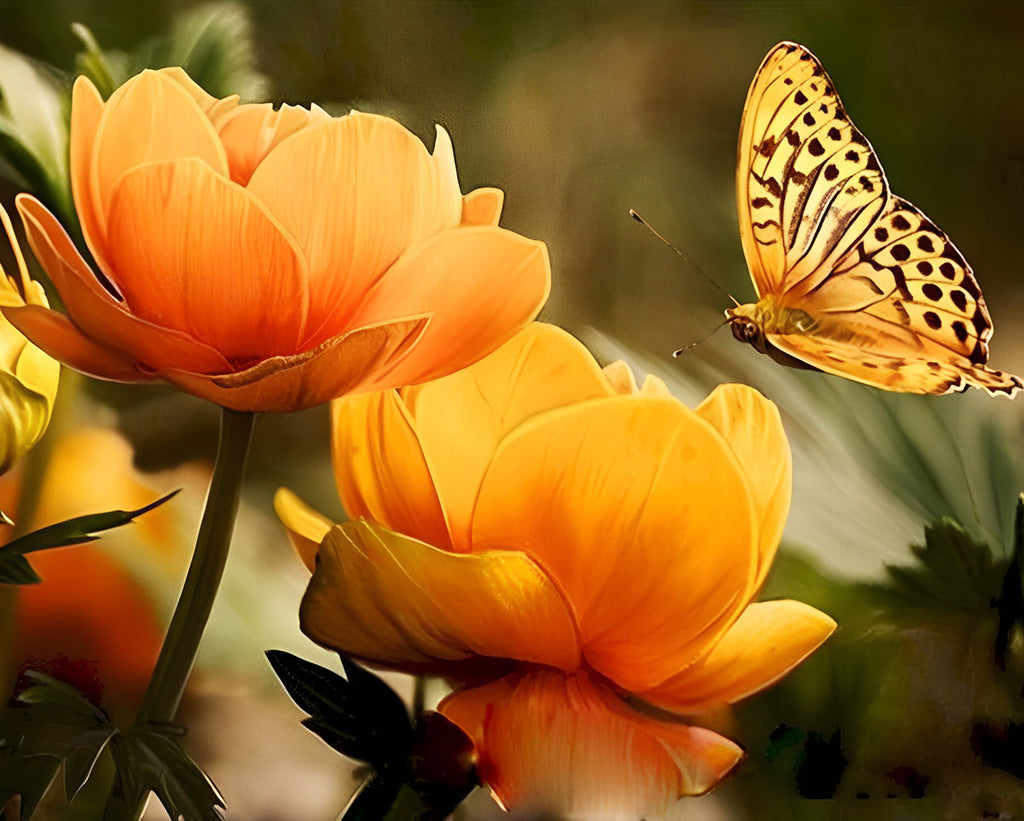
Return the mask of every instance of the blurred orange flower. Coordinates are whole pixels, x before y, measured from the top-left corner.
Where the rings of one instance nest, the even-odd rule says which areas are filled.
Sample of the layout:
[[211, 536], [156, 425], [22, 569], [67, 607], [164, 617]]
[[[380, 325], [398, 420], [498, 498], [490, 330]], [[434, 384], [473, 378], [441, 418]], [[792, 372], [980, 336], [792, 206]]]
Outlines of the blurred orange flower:
[[664, 810], [676, 797], [706, 792], [730, 771], [743, 755], [740, 746], [710, 730], [685, 723], [682, 717], [736, 701], [776, 681], [822, 643], [836, 626], [830, 617], [796, 600], [751, 603], [774, 557], [789, 507], [792, 463], [776, 407], [747, 386], [722, 385], [693, 412], [669, 395], [663, 383], [651, 376], [639, 391], [623, 362], [602, 371], [579, 342], [555, 328], [535, 323], [477, 365], [426, 385], [342, 399], [333, 404], [336, 473], [343, 503], [353, 519], [337, 527], [282, 489], [275, 504], [313, 576], [301, 607], [302, 629], [317, 642], [358, 658], [407, 672], [441, 674], [457, 686], [438, 708], [476, 741], [481, 777], [504, 807], [533, 804], [587, 818], [635, 817]]
[[66, 305], [67, 316], [36, 306], [9, 309], [7, 315], [32, 340], [67, 365], [99, 378], [131, 382], [164, 379], [189, 392], [232, 409], [282, 411], [305, 408], [347, 393], [411, 384], [448, 374], [492, 351], [535, 316], [547, 296], [550, 274], [545, 245], [497, 227], [503, 193], [486, 187], [461, 196], [449, 135], [439, 126], [432, 155], [416, 137], [390, 118], [355, 112], [333, 119], [321, 109], [239, 103], [237, 96], [216, 100], [178, 68], [137, 74], [104, 102], [89, 80], [81, 76], [74, 86], [70, 145], [72, 188], [85, 239], [100, 272], [92, 271], [55, 218], [34, 197], [23, 195], [16, 200], [32, 247]]

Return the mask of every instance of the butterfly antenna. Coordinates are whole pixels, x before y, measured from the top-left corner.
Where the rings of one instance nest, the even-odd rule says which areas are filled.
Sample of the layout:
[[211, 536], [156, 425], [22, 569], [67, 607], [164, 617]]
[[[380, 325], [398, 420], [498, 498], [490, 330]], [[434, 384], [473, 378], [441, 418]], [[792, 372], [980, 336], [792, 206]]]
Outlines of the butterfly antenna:
[[660, 240], [667, 245], [686, 263], [693, 267], [713, 285], [730, 299], [737, 307], [741, 304], [717, 282], [698, 266], [687, 258], [683, 252], [649, 224], [644, 218], [631, 208], [628, 212], [632, 218], [645, 227]]
[[727, 317], [702, 338], [694, 342], [689, 343], [683, 347], [676, 350], [672, 353], [673, 358], [677, 358], [692, 349], [697, 347], [708, 339], [730, 321]]

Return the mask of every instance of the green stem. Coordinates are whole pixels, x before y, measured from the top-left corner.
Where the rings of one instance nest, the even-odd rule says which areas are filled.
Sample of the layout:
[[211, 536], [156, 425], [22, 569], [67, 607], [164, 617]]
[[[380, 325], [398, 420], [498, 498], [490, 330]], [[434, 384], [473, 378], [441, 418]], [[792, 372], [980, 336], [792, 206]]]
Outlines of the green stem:
[[255, 417], [254, 413], [223, 409], [217, 457], [205, 508], [189, 569], [135, 726], [153, 722], [168, 723], [173, 721], [195, 658], [223, 574], [240, 497], [244, 470]]

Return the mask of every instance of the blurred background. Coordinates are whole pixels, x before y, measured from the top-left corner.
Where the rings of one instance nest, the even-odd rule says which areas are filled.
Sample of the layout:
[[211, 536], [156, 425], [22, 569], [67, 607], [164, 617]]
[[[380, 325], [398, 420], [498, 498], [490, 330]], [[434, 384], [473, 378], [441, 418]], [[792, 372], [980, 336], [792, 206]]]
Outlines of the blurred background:
[[[754, 298], [737, 233], [734, 197], [736, 141], [746, 90], [764, 54], [780, 40], [798, 40], [822, 59], [853, 119], [875, 146], [893, 191], [911, 200], [948, 232], [975, 270], [996, 327], [990, 362], [999, 369], [1024, 373], [1024, 290], [1020, 278], [1020, 228], [1024, 223], [1024, 108], [1018, 103], [1024, 67], [1024, 5], [1011, 2], [669, 2], [534, 2], [263, 0], [225, 4], [107, 0], [0, 0], [0, 44], [57, 68], [56, 82], [70, 84], [82, 44], [71, 24], [85, 23], [100, 48], [159, 65], [167, 32], [228, 13], [238, 86], [207, 90], [304, 105], [315, 101], [337, 114], [353, 108], [393, 115], [431, 144], [435, 122], [451, 133], [463, 191], [491, 184], [506, 191], [502, 226], [547, 242], [553, 266], [552, 296], [542, 317], [579, 335], [603, 361], [620, 358], [666, 379], [679, 397], [693, 404], [719, 381], [748, 381], [780, 405], [794, 449], [795, 491], [784, 551], [764, 597], [800, 597], [837, 617], [842, 629], [823, 652], [783, 685], [712, 721], [745, 743], [751, 756], [738, 775], [709, 797], [679, 803], [678, 817], [763, 818], [765, 805], [781, 808], [769, 817], [1013, 817], [1024, 812], [1021, 665], [992, 663], [998, 627], [1013, 626], [1010, 650], [1021, 655], [1017, 616], [997, 606], [1014, 547], [1013, 510], [1024, 483], [1021, 406], [975, 393], [940, 398], [891, 395], [815, 373], [788, 371], [737, 342], [725, 328], [676, 361], [670, 352], [712, 333], [730, 301], [701, 275], [696, 265], [743, 303]], [[273, 490], [286, 484], [327, 515], [342, 518], [328, 463], [326, 409], [258, 420], [246, 495], [226, 582], [186, 705], [190, 749], [227, 797], [229, 819], [333, 818], [352, 786], [351, 767], [298, 725], [300, 715], [275, 683], [261, 652], [273, 646], [338, 667], [297, 632], [297, 607], [306, 579], [270, 509]], [[112, 538], [96, 549], [142, 586], [157, 633], [173, 606], [215, 450], [218, 414], [213, 406], [161, 387], [122, 387], [81, 381], [81, 398], [58, 414], [49, 441], [96, 426], [118, 441], [99, 451], [124, 450], [117, 465], [102, 468], [159, 492], [185, 486], [171, 513], [180, 548], [146, 553], [141, 534]], [[632, 207], [686, 253], [688, 264], [627, 216]], [[924, 526], [952, 516], [963, 531], [945, 530], [926, 544]], [[498, 812], [479, 794], [465, 817], [486, 818]], [[113, 492], [103, 508], [132, 505]], [[5, 202], [24, 185], [3, 183]], [[95, 476], [102, 459], [85, 460]], [[800, 797], [831, 797], [827, 806]]]

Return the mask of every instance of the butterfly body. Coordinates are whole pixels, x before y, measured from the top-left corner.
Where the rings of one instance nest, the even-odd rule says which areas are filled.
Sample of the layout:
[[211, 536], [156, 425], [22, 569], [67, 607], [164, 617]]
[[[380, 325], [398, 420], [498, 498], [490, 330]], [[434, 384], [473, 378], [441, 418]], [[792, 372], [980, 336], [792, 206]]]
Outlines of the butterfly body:
[[892, 194], [873, 148], [849, 118], [821, 64], [808, 50], [794, 43], [781, 43], [767, 55], [752, 83], [745, 106], [738, 151], [737, 194], [741, 238], [748, 267], [759, 298], [757, 303], [737, 306], [726, 311], [735, 337], [787, 364], [797, 363], [884, 389], [920, 393], [946, 393], [973, 385], [991, 392], [1012, 395], [1023, 386], [1019, 378], [987, 367], [992, 324], [971, 267], [943, 231], [910, 202]]

